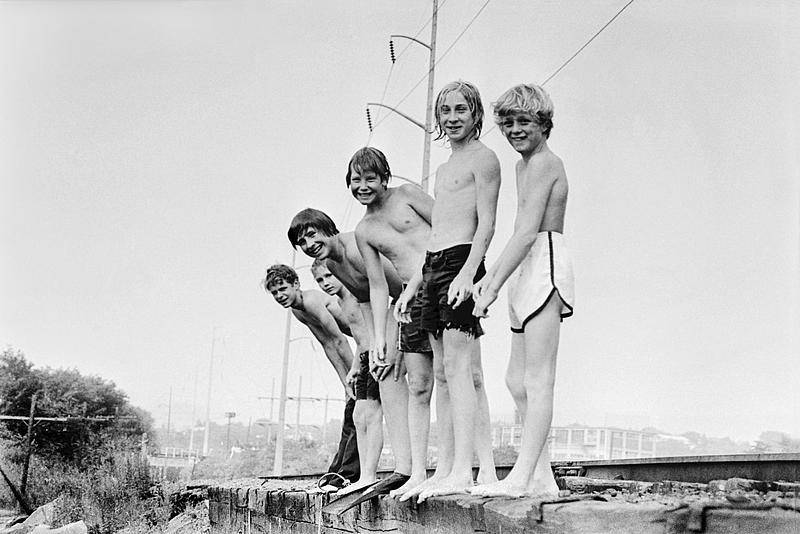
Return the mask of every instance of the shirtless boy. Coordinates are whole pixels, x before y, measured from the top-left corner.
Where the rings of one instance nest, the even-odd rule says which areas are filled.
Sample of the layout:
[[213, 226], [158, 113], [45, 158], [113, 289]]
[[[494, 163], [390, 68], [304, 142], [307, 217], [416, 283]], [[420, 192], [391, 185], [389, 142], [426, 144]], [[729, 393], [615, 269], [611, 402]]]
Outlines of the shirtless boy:
[[[349, 482], [359, 479], [360, 470], [357, 439], [353, 419], [355, 404], [355, 397], [352, 386], [348, 379], [348, 373], [353, 365], [352, 351], [343, 331], [350, 333], [343, 312], [336, 299], [317, 290], [302, 290], [295, 270], [287, 265], [277, 264], [269, 267], [263, 282], [264, 289], [284, 308], [290, 308], [293, 314], [299, 321], [307, 326], [322, 347], [345, 389], [347, 400], [345, 407], [342, 432], [338, 451], [329, 468], [329, 472], [336, 473]], [[340, 487], [345, 482], [339, 478], [328, 481], [330, 485]]]
[[[403, 282], [408, 282], [421, 268], [429, 238], [433, 199], [420, 188], [409, 184], [388, 188], [391, 172], [385, 156], [379, 149], [366, 147], [357, 151], [349, 162], [346, 182], [355, 198], [366, 207], [366, 213], [355, 229], [356, 240], [366, 266], [370, 284], [370, 295], [374, 306], [388, 299], [388, 287], [382, 268], [380, 255], [385, 256], [394, 266]], [[421, 328], [421, 300], [416, 298], [409, 309], [410, 323], [401, 323], [398, 349], [404, 353], [403, 359], [408, 373], [409, 403], [408, 414], [412, 461], [412, 475], [407, 483], [390, 493], [402, 501], [418, 495], [425, 488], [430, 416], [430, 402], [434, 376], [432, 352], [428, 333]], [[479, 391], [479, 419], [484, 423], [482, 447], [478, 447], [481, 467], [478, 477], [479, 481], [491, 482], [497, 480], [491, 449], [488, 404], [480, 377], [476, 378], [476, 387]], [[450, 420], [449, 395], [443, 369], [439, 368], [436, 373], [439, 379], [437, 386], [437, 419], [441, 422]], [[442, 440], [439, 450], [439, 460], [431, 484], [446, 475], [452, 467], [452, 432], [447, 439]], [[380, 333], [385, 331], [386, 316], [375, 314], [373, 331]], [[381, 355], [387, 341], [381, 334], [375, 336], [373, 350]], [[480, 356], [476, 353], [475, 367], [480, 371]], [[447, 432], [441, 431], [440, 436], [447, 437]]]
[[539, 86], [522, 84], [507, 90], [494, 105], [494, 118], [504, 136], [522, 158], [516, 163], [517, 209], [514, 232], [498, 259], [483, 279], [475, 286], [476, 298], [474, 313], [477, 317], [485, 317], [488, 306], [494, 302], [502, 285], [511, 277], [508, 289], [512, 343], [506, 381], [523, 421], [520, 453], [513, 468], [501, 482], [473, 487], [472, 493], [484, 496], [513, 496], [532, 495], [551, 498], [559, 493], [551, 470], [547, 440], [552, 418], [555, 372], [561, 320], [571, 315], [574, 301], [574, 279], [571, 263], [564, 244], [563, 231], [568, 188], [566, 175], [562, 160], [549, 149], [547, 142], [552, 128], [553, 106], [548, 94]]
[[311, 270], [316, 282], [324, 292], [336, 298], [341, 310], [343, 319], [346, 323], [356, 343], [358, 357], [354, 358], [352, 367], [347, 376], [347, 382], [353, 385], [356, 400], [353, 415], [357, 436], [358, 450], [360, 462], [360, 475], [359, 480], [340, 490], [338, 494], [345, 495], [370, 485], [377, 480], [377, 469], [383, 445], [383, 418], [378, 385], [369, 369], [369, 335], [358, 303], [355, 298], [329, 270], [324, 261], [317, 259], [312, 263]]
[[[358, 250], [353, 232], [340, 233], [335, 224], [325, 213], [308, 207], [296, 215], [291, 222], [288, 234], [289, 240], [294, 247], [299, 247], [308, 257], [323, 260], [330, 271], [354, 297], [359, 304], [364, 315], [364, 322], [372, 340], [373, 313], [390, 314], [388, 298], [381, 308], [373, 309], [370, 304], [370, 289], [364, 262]], [[396, 350], [387, 350], [383, 360], [375, 359], [370, 364], [379, 383], [380, 395], [389, 438], [395, 458], [395, 474], [381, 482], [388, 492], [406, 482], [411, 471], [411, 461], [407, 417], [408, 393], [403, 362]], [[389, 284], [389, 296], [396, 297], [401, 291], [401, 282], [395, 270], [387, 260], [383, 260], [384, 271]], [[394, 339], [397, 335], [397, 324], [393, 321], [387, 321], [386, 339]]]
[[397, 312], [404, 314], [408, 305], [422, 283], [422, 328], [429, 332], [434, 355], [434, 367], [441, 367], [444, 371], [450, 398], [454, 450], [452, 467], [447, 475], [426, 486], [419, 494], [418, 502], [432, 496], [466, 492], [473, 484], [472, 467], [475, 421], [478, 404], [471, 356], [477, 352], [482, 331], [477, 317], [473, 316], [472, 286], [485, 274], [483, 259], [494, 232], [497, 201], [500, 183], [500, 167], [496, 155], [479, 140], [483, 117], [483, 108], [478, 90], [468, 82], [459, 81], [447, 84], [438, 94], [434, 111], [439, 139], [446, 137], [452, 151], [449, 160], [439, 167], [436, 176], [429, 242], [422, 271], [415, 273], [397, 303]]

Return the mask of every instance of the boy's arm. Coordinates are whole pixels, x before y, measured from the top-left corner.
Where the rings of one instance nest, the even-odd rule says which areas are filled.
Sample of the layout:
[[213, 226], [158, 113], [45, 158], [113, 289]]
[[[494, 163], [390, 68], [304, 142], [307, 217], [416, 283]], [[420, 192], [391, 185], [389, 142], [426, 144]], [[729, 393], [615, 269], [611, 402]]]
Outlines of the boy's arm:
[[474, 315], [485, 316], [487, 307], [496, 299], [501, 287], [522, 261], [534, 243], [539, 232], [550, 192], [555, 182], [556, 175], [547, 164], [535, 163], [526, 170], [530, 174], [525, 181], [525, 188], [519, 191], [520, 200], [514, 232], [497, 260], [485, 277], [476, 287], [477, 295]]
[[305, 323], [322, 346], [327, 357], [340, 379], [349, 397], [356, 398], [347, 379], [348, 373], [351, 369], [353, 364], [353, 356], [351, 347], [339, 329], [336, 321], [324, 305], [323, 304], [307, 305], [307, 313], [313, 317], [316, 321]]
[[476, 208], [478, 220], [469, 255], [463, 267], [451, 283], [448, 293], [448, 304], [456, 307], [471, 295], [473, 284], [473, 280], [479, 266], [485, 255], [495, 230], [496, 212], [501, 179], [499, 162], [495, 154], [487, 149], [487, 152], [479, 157], [474, 170], [476, 193]]
[[432, 216], [433, 198], [425, 192], [419, 187], [408, 184], [403, 184], [401, 187], [404, 192], [407, 196], [409, 206], [423, 219], [430, 225]]
[[372, 312], [372, 340], [371, 351], [376, 359], [379, 370], [378, 375], [380, 380], [384, 379], [390, 373], [395, 362], [389, 362], [386, 358], [387, 352], [385, 339], [386, 325], [387, 305], [389, 301], [389, 289], [379, 252], [369, 243], [363, 226], [359, 224], [355, 231], [357, 245], [365, 264], [370, 286], [370, 305]]

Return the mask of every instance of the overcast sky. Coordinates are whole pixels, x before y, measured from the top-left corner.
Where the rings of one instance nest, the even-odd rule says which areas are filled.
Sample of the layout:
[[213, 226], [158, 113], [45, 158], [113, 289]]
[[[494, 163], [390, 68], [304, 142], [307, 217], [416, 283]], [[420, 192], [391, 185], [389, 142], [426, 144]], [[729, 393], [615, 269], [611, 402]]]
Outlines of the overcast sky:
[[[69, 367], [110, 379], [163, 423], [172, 389], [174, 426], [189, 426], [194, 398], [196, 417], [203, 418], [213, 338], [214, 356], [211, 418], [222, 423], [225, 411], [236, 411], [239, 422], [270, 415], [268, 397], [279, 385], [285, 313], [259, 286], [268, 264], [292, 261], [286, 231], [293, 214], [309, 205], [329, 213], [344, 231], [352, 230], [363, 211], [343, 184], [347, 161], [366, 142], [384, 150], [396, 175], [420, 180], [423, 131], [398, 116], [372, 111], [377, 127], [370, 137], [364, 111], [366, 102], [383, 102], [423, 121], [428, 50], [397, 39], [397, 64], [389, 62], [388, 36], [400, 33], [430, 41], [431, 3], [422, 0], [353, 2], [269, 1], [0, 1], [0, 344], [21, 350], [36, 366]], [[576, 314], [562, 325], [554, 423], [654, 427], [670, 432], [694, 431], [751, 440], [767, 429], [800, 436], [800, 165], [799, 157], [800, 11], [796, 2], [672, 1], [637, 0], [546, 85], [556, 107], [550, 146], [565, 161], [570, 187], [565, 235], [576, 266]], [[628, 1], [441, 1], [435, 86], [460, 78], [476, 83], [487, 106], [514, 83], [545, 81]], [[483, 347], [489, 401], [495, 419], [510, 418], [513, 403], [502, 382], [510, 342], [504, 297], [492, 308]], [[291, 343], [290, 392], [295, 394], [302, 374], [303, 395], [342, 397], [341, 389], [320, 348], [303, 339]], [[486, 258], [491, 265], [510, 235], [514, 210], [514, 152], [487, 120], [483, 140], [500, 158], [503, 174], [496, 236]], [[431, 150], [432, 170], [448, 158], [448, 147], [436, 141]], [[321, 404], [303, 407], [307, 421], [321, 418]], [[315, 287], [306, 268], [299, 269], [305, 287]], [[293, 324], [292, 337], [309, 335], [302, 325]]]

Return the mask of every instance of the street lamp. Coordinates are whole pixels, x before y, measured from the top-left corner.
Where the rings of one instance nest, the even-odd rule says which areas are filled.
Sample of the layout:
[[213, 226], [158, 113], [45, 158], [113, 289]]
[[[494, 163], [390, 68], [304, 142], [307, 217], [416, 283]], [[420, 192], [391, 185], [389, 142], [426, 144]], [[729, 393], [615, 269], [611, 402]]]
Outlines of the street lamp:
[[235, 412], [228, 411], [230, 412], [225, 412], [225, 415], [228, 420], [227, 423], [226, 449], [226, 450], [230, 452], [230, 432], [231, 420], [236, 416]]

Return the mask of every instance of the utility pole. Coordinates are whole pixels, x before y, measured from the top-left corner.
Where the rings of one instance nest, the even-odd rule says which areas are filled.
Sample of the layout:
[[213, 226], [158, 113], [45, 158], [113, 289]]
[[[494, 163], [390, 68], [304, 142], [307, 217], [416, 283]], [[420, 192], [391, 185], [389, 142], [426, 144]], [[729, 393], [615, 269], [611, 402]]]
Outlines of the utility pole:
[[32, 446], [35, 408], [38, 392], [34, 392], [31, 398], [30, 412], [29, 417], [26, 438], [26, 450], [20, 486], [20, 492], [24, 498], [25, 497], [30, 461], [32, 454]]
[[219, 327], [215, 326], [212, 332], [212, 342], [209, 366], [209, 375], [207, 395], [206, 411], [204, 435], [203, 446], [203, 457], [208, 456], [209, 448], [209, 435], [210, 421], [211, 401], [212, 387], [213, 367], [214, 353], [216, 337], [216, 332]]
[[166, 433], [166, 438], [165, 440], [167, 448], [170, 446], [171, 421], [172, 399], [173, 389], [170, 385], [169, 392], [168, 409], [168, 413]]
[[298, 387], [297, 402], [296, 417], [295, 436], [295, 440], [299, 441], [300, 437], [300, 416], [302, 397], [302, 374], [299, 377]]
[[390, 35], [390, 56], [392, 63], [396, 61], [393, 38], [401, 38], [409, 40], [429, 49], [429, 62], [425, 122], [424, 124], [416, 120], [402, 112], [390, 106], [380, 103], [368, 102], [366, 110], [369, 129], [373, 130], [372, 121], [369, 106], [375, 106], [387, 108], [424, 130], [424, 138], [422, 172], [421, 180], [418, 184], [427, 194], [430, 170], [430, 149], [432, 129], [434, 74], [436, 62], [436, 38], [438, 22], [438, 0], [433, 0], [431, 24], [431, 35], [430, 44], [426, 44], [413, 37], [397, 34]]
[[431, 29], [430, 50], [428, 80], [426, 106], [426, 111], [422, 173], [421, 184], [423, 191], [428, 192], [428, 185], [430, 170], [430, 150], [432, 129], [431, 128], [433, 105], [434, 73], [436, 58], [436, 40], [438, 17], [438, 0], [433, 0], [433, 12], [431, 22]]
[[269, 446], [271, 439], [273, 420], [273, 411], [275, 396], [275, 379], [276, 378], [272, 377], [272, 384], [271, 388], [269, 420], [267, 430], [267, 446]]
[[322, 431], [322, 437], [321, 442], [322, 440], [323, 446], [326, 442], [327, 424], [328, 417], [328, 413], [329, 397], [327, 394], [324, 400], [324, 411]]
[[[282, 476], [282, 471], [284, 448], [284, 432], [285, 418], [287, 381], [288, 375], [290, 338], [292, 313], [287, 308], [285, 329], [281, 381], [277, 432], [275, 454], [273, 472], [273, 476]], [[296, 250], [293, 250], [292, 257], [292, 269], [295, 265], [296, 255]]]
[[190, 429], [189, 450], [193, 452], [194, 450], [194, 432], [196, 423], [195, 419], [196, 415], [196, 408], [197, 388], [199, 376], [199, 367], [195, 366], [195, 375], [193, 391], [192, 412], [190, 424]]

